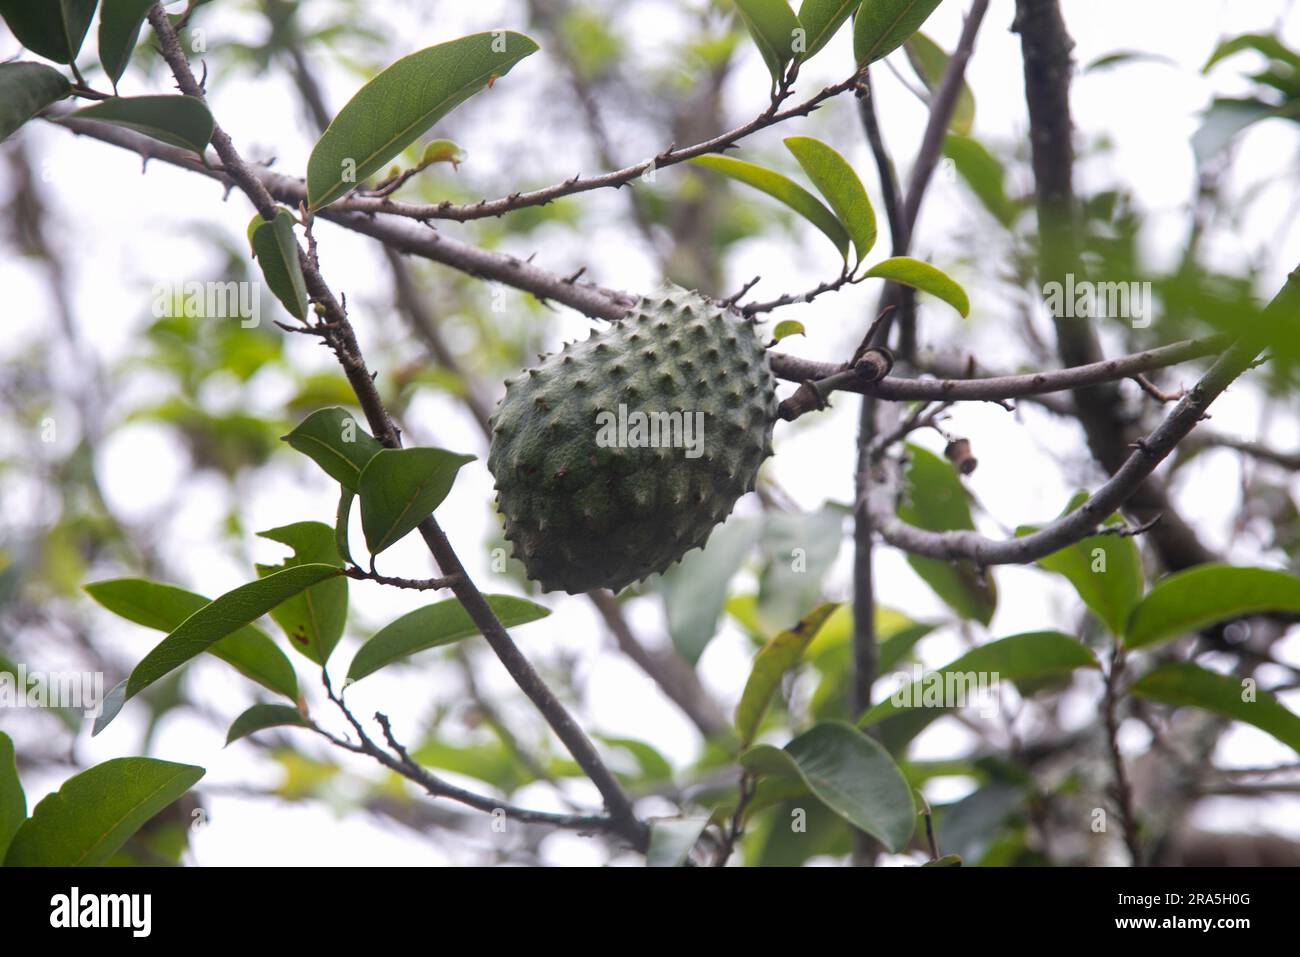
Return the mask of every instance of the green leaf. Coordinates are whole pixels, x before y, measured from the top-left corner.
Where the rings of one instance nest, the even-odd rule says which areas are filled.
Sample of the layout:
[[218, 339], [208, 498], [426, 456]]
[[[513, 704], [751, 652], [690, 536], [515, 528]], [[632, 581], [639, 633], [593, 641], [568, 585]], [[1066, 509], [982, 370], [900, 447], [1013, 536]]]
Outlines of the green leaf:
[[[815, 720], [838, 718], [849, 711], [854, 668], [853, 638], [855, 624], [851, 606], [843, 605], [825, 624], [806, 653], [806, 658], [822, 676], [808, 703], [809, 712]], [[878, 675], [887, 675], [908, 656], [919, 641], [935, 629], [935, 625], [915, 622], [906, 616], [890, 608], [877, 605], [874, 626], [878, 647]]]
[[860, 6], [861, 0], [803, 0], [798, 12], [798, 19], [806, 34], [803, 52], [798, 55], [801, 61], [809, 59], [824, 47], [831, 39], [852, 13], [856, 7]]
[[331, 203], [381, 169], [455, 107], [508, 73], [516, 63], [539, 49], [529, 37], [510, 31], [491, 31], [468, 36], [421, 50], [398, 60], [362, 87], [334, 118], [313, 149], [308, 163], [307, 186], [309, 207], [314, 211]]
[[361, 473], [372, 457], [384, 448], [380, 443], [358, 426], [352, 416], [341, 407], [315, 411], [287, 435], [282, 437], [290, 446], [311, 458], [346, 491], [356, 492]]
[[361, 502], [362, 527], [372, 558], [405, 536], [434, 511], [450, 491], [460, 468], [476, 457], [433, 448], [383, 449], [375, 454], [361, 472], [357, 489]]
[[810, 192], [783, 175], [755, 164], [725, 156], [708, 155], [694, 158], [691, 163], [713, 170], [759, 190], [782, 202], [820, 230], [829, 238], [843, 257], [848, 258], [849, 234], [833, 212]]
[[251, 707], [238, 716], [229, 728], [226, 742], [227, 746], [237, 740], [254, 733], [274, 727], [288, 726], [309, 727], [308, 722], [296, 708], [284, 705], [268, 704], [259, 704]]
[[1202, 69], [1202, 73], [1207, 73], [1218, 63], [1240, 52], [1252, 49], [1270, 59], [1280, 61], [1296, 70], [1300, 70], [1300, 55], [1285, 46], [1274, 34], [1256, 34], [1252, 33], [1236, 36], [1220, 43]]
[[979, 687], [981, 681], [989, 683], [995, 680], [1032, 681], [1050, 675], [1067, 674], [1081, 667], [1099, 667], [1092, 652], [1076, 639], [1058, 632], [1044, 631], [1015, 635], [979, 646], [945, 666], [906, 686], [866, 711], [857, 724], [863, 728], [880, 725], [879, 738], [893, 752], [898, 753], [931, 722], [969, 701], [957, 701], [956, 697], [969, 698]]
[[886, 56], [901, 45], [917, 31], [938, 5], [941, 0], [865, 0], [856, 16], [854, 30], [854, 53], [857, 66], [861, 68]]
[[[928, 91], [933, 93], [940, 83], [950, 58], [947, 53], [923, 33], [918, 32], [905, 42], [905, 52], [914, 70]], [[975, 114], [975, 99], [969, 86], [963, 78], [948, 128], [961, 136], [969, 136], [973, 125]]]
[[878, 263], [865, 272], [866, 277], [882, 278], [929, 293], [949, 304], [964, 318], [969, 316], [970, 304], [967, 295], [961, 286], [936, 267], [910, 257], [894, 257]]
[[[800, 867], [812, 858], [823, 855], [845, 858], [853, 851], [855, 830], [837, 814], [817, 800], [810, 800], [806, 795], [785, 800], [772, 808], [772, 813], [759, 819], [746, 839], [743, 850], [746, 865], [752, 867]], [[797, 819], [799, 827], [793, 825]]]
[[1022, 815], [1029, 796], [1023, 783], [999, 779], [995, 779], [953, 803], [935, 808], [936, 828], [944, 847], [965, 859], [980, 862], [1005, 829], [1009, 819]]
[[287, 209], [279, 208], [273, 221], [267, 222], [257, 213], [248, 226], [250, 246], [270, 290], [292, 316], [305, 322], [307, 316], [307, 292], [299, 258], [299, 248], [294, 231], [295, 219]]
[[773, 330], [773, 338], [775, 342], [779, 342], [785, 338], [795, 335], [805, 335], [806, 331], [803, 324], [795, 320], [784, 320], [776, 324]]
[[680, 819], [656, 819], [651, 822], [650, 842], [646, 858], [646, 867], [680, 867], [686, 864], [689, 853], [711, 820], [707, 815]]
[[98, 46], [100, 61], [115, 88], [126, 68], [137, 44], [140, 31], [154, 0], [103, 0], [101, 7]]
[[341, 573], [341, 569], [331, 564], [306, 564], [292, 567], [241, 586], [219, 597], [190, 616], [176, 628], [135, 667], [128, 678], [125, 699], [129, 700], [151, 684], [187, 662], [221, 639], [269, 612], [283, 602], [311, 586]]
[[100, 713], [96, 718], [92, 730], [92, 737], [97, 736], [117, 717], [125, 703], [128, 680], [124, 679], [111, 689], [101, 704]]
[[725, 604], [728, 585], [749, 553], [757, 537], [757, 527], [751, 519], [734, 518], [714, 531], [702, 550], [693, 550], [660, 577], [658, 586], [663, 602], [670, 637], [674, 647], [683, 659], [694, 666], [717, 631], [718, 620]]
[[741, 755], [741, 764], [751, 771], [766, 775], [797, 774], [819, 800], [845, 820], [881, 841], [888, 849], [896, 853], [905, 848], [915, 826], [915, 812], [910, 787], [889, 754], [877, 743], [852, 726], [841, 722], [826, 722], [817, 725], [788, 743], [783, 750], [761, 745]]
[[801, 27], [800, 22], [791, 9], [787, 0], [735, 0], [738, 15], [748, 30], [771, 74], [774, 85], [784, 74], [785, 68], [794, 57], [795, 40]]
[[[1178, 662], [1160, 666], [1145, 675], [1132, 685], [1131, 692], [1143, 698], [1173, 706], [1192, 706], [1250, 724], [1272, 735], [1300, 753], [1300, 717], [1281, 704], [1271, 693], [1253, 687], [1253, 679], [1242, 679], [1209, 671], [1187, 662]], [[1251, 686], [1244, 685], [1245, 680], [1251, 680]]]
[[1086, 74], [1100, 72], [1122, 66], [1137, 63], [1156, 63], [1168, 66], [1179, 67], [1178, 62], [1169, 57], [1140, 50], [1118, 50], [1110, 53], [1101, 55], [1084, 66], [1080, 72]]
[[1264, 120], [1295, 114], [1294, 104], [1290, 113], [1283, 107], [1279, 107], [1262, 100], [1250, 98], [1216, 98], [1205, 112], [1200, 126], [1190, 139], [1193, 152], [1199, 164], [1204, 164], [1212, 160], [1228, 146], [1235, 137], [1249, 127]]
[[426, 166], [443, 162], [450, 163], [455, 169], [468, 158], [466, 152], [451, 140], [439, 139], [428, 143], [421, 155], [420, 166]]
[[0, 0], [0, 15], [23, 46], [45, 58], [69, 65], [77, 56], [94, 13], [97, 0]]
[[[407, 613], [385, 626], [359, 649], [349, 668], [347, 679], [349, 683], [359, 680], [394, 662], [421, 651], [448, 644], [481, 633], [458, 599], [451, 598]], [[551, 610], [525, 599], [512, 596], [488, 594], [484, 596], [503, 625], [508, 628], [538, 620], [549, 615]]]
[[[967, 491], [949, 462], [921, 447], [907, 444], [910, 461], [906, 476], [906, 493], [897, 510], [898, 517], [919, 528], [937, 532], [974, 529]], [[969, 561], [953, 562], [908, 555], [907, 562], [945, 603], [963, 617], [989, 625], [997, 604], [997, 592], [991, 573], [979, 574]]]
[[828, 145], [810, 137], [792, 137], [784, 139], [784, 143], [831, 207], [852, 239], [859, 264], [874, 245], [877, 237], [877, 226], [874, 211], [864, 187], [854, 170], [840, 154]]
[[202, 156], [213, 133], [214, 119], [205, 104], [196, 98], [182, 95], [149, 95], [136, 97], [116, 97], [96, 103], [70, 114], [71, 118], [99, 121], [127, 128], [180, 148], [192, 150]]
[[[343, 634], [348, 609], [348, 582], [342, 576], [327, 579], [289, 598], [271, 611], [271, 617], [281, 626], [293, 646], [317, 664], [324, 665]], [[294, 551], [294, 555], [278, 566], [257, 565], [257, 571], [262, 577], [288, 568], [311, 564], [341, 565], [334, 528], [319, 522], [302, 522], [257, 533], [261, 537], [290, 546]]]
[[0, 63], [0, 143], [5, 140], [29, 120], [46, 107], [70, 95], [72, 85], [58, 70], [43, 64], [28, 62]]
[[341, 492], [336, 514], [335, 535], [336, 550], [339, 557], [347, 564], [355, 564], [350, 553], [349, 536], [349, 526], [352, 504], [355, 497], [354, 493], [344, 488]]
[[0, 731], [0, 862], [4, 861], [7, 850], [14, 835], [26, 818], [26, 798], [17, 772], [15, 750], [12, 740], [4, 733]]
[[1300, 613], [1300, 577], [1281, 571], [1214, 564], [1206, 564], [1170, 575], [1153, 586], [1146, 596], [1133, 610], [1128, 620], [1124, 641], [1131, 648], [1149, 646], [1176, 636], [1194, 632], [1214, 623], [1263, 612], [1283, 612]]
[[781, 632], [763, 647], [755, 657], [748, 680], [736, 710], [735, 721], [742, 747], [748, 747], [756, 736], [763, 716], [784, 675], [799, 662], [808, 646], [831, 614], [839, 607], [839, 603], [824, 603], [798, 622], [794, 628]]
[[[141, 579], [124, 578], [87, 584], [83, 589], [100, 605], [128, 621], [165, 632], [172, 631], [193, 614], [211, 602], [208, 598], [177, 587]], [[238, 629], [215, 643], [207, 651], [231, 665], [241, 673], [270, 690], [296, 701], [299, 693], [295, 671], [289, 660], [265, 633], [250, 625]]]
[[959, 867], [963, 866], [961, 856], [954, 854], [949, 854], [926, 862], [922, 867]]
[[594, 738], [612, 748], [616, 748], [625, 752], [633, 758], [639, 770], [641, 782], [658, 782], [671, 781], [673, 777], [673, 768], [666, 758], [654, 747], [638, 739], [624, 737], [593, 734]]
[[944, 154], [953, 161], [957, 172], [988, 211], [1005, 227], [1010, 227], [1018, 215], [1018, 207], [1008, 196], [1005, 189], [1005, 170], [1001, 163], [977, 140], [949, 133], [944, 142]]
[[[1070, 581], [1083, 601], [1115, 635], [1122, 635], [1130, 613], [1142, 596], [1144, 584], [1139, 550], [1133, 538], [1116, 535], [1099, 535], [1087, 538], [1039, 560], [1037, 564], [1044, 569], [1060, 574]], [[1063, 514], [1068, 514], [1078, 509], [1087, 498], [1087, 493], [1079, 493], [1074, 496]], [[1033, 525], [1017, 529], [1017, 537], [1037, 531]], [[1114, 515], [1105, 523], [1112, 526], [1123, 525], [1122, 517]]]
[[759, 549], [765, 561], [760, 572], [757, 611], [759, 619], [769, 625], [773, 634], [803, 616], [822, 600], [825, 578], [839, 553], [843, 540], [844, 513], [836, 507], [825, 507], [815, 511], [785, 512], [775, 510], [764, 515]]
[[5, 860], [6, 866], [96, 866], [105, 863], [138, 829], [191, 788], [205, 775], [204, 768], [140, 757], [114, 758], [69, 778], [58, 791], [40, 800], [29, 819], [16, 832]]
[[423, 744], [411, 755], [418, 764], [478, 779], [507, 794], [511, 793], [537, 780], [537, 773], [520, 763], [518, 753], [497, 738], [480, 743], [454, 745], [434, 740]]

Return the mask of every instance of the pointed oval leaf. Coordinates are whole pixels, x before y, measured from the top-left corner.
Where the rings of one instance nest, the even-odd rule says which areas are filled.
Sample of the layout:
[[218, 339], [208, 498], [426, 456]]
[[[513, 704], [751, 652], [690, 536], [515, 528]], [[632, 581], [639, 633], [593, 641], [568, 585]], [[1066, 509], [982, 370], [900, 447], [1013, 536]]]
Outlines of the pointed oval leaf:
[[1016, 203], [1008, 197], [1005, 187], [1005, 169], [999, 160], [994, 156], [977, 140], [953, 134], [945, 138], [944, 155], [953, 161], [957, 172], [988, 211], [1004, 226], [1009, 227], [1014, 223], [1019, 211]]
[[596, 734], [591, 736], [604, 744], [622, 751], [631, 757], [640, 771], [640, 782], [657, 782], [672, 781], [674, 774], [672, 764], [655, 748], [646, 742], [633, 738]]
[[450, 163], [454, 169], [467, 160], [467, 153], [454, 142], [446, 139], [437, 139], [427, 144], [422, 152], [420, 166], [426, 166], [441, 163]]
[[678, 819], [658, 819], [651, 822], [650, 842], [646, 858], [646, 867], [680, 867], [686, 864], [689, 854], [710, 822], [708, 815]]
[[[978, 690], [980, 678], [989, 683], [995, 680], [1032, 681], [1045, 676], [1067, 674], [1079, 668], [1097, 668], [1098, 664], [1092, 652], [1075, 638], [1058, 632], [1045, 631], [1016, 635], [981, 645], [947, 665], [900, 689], [868, 710], [858, 722], [859, 728], [880, 725], [879, 737], [891, 751], [898, 753], [931, 722], [957, 707], [973, 702], [950, 700], [947, 694], [948, 688], [961, 689], [966, 699]], [[941, 688], [944, 692], [937, 704], [933, 699]]]
[[[947, 66], [950, 56], [924, 33], [917, 32], [905, 42], [904, 48], [910, 64], [926, 88], [932, 93], [940, 83]], [[973, 92], [963, 78], [948, 128], [958, 135], [968, 136], [972, 130], [975, 114], [975, 102]]]
[[[910, 460], [906, 475], [906, 493], [896, 511], [904, 521], [923, 529], [936, 532], [975, 529], [968, 494], [955, 469], [946, 460], [919, 446], [908, 444], [907, 449]], [[908, 554], [907, 562], [946, 604], [963, 617], [989, 624], [997, 605], [997, 591], [992, 572], [979, 573], [969, 561], [949, 562]]]
[[1300, 753], [1300, 717], [1285, 707], [1269, 692], [1253, 687], [1243, 686], [1243, 679], [1206, 670], [1187, 662], [1177, 662], [1160, 666], [1140, 678], [1131, 688], [1133, 693], [1146, 699], [1173, 706], [1193, 706], [1236, 720], [1250, 724], [1272, 735]]
[[1235, 567], [1221, 564], [1206, 564], [1170, 575], [1156, 584], [1133, 610], [1128, 621], [1124, 641], [1128, 647], [1143, 647], [1223, 621], [1260, 612], [1285, 612], [1300, 613], [1300, 577], [1281, 571], [1258, 568]]
[[1287, 115], [1285, 108], [1257, 98], [1216, 98], [1204, 112], [1200, 126], [1193, 135], [1190, 142], [1198, 164], [1206, 164], [1227, 148], [1234, 138], [1248, 128], [1261, 121]]
[[341, 407], [315, 411], [287, 435], [282, 437], [290, 446], [311, 458], [347, 491], [356, 492], [361, 473], [372, 457], [383, 449], [382, 445], [358, 425], [353, 417]]
[[939, 4], [940, 0], [866, 0], [858, 11], [854, 28], [854, 52], [857, 65], [861, 68], [886, 56], [901, 45], [917, 31]]
[[766, 745], [752, 749], [741, 756], [741, 762], [749, 771], [769, 776], [788, 776], [795, 772], [819, 800], [846, 821], [878, 839], [894, 853], [905, 847], [913, 832], [916, 814], [910, 787], [891, 757], [879, 744], [849, 724], [832, 721], [819, 724], [789, 742], [783, 751]]
[[434, 511], [450, 491], [460, 468], [476, 457], [433, 448], [383, 449], [373, 456], [361, 473], [357, 490], [361, 500], [362, 528], [372, 557], [379, 554], [406, 535]]
[[771, 512], [764, 516], [759, 552], [763, 562], [758, 581], [759, 586], [756, 610], [758, 618], [776, 632], [804, 615], [821, 601], [824, 580], [839, 553], [843, 539], [844, 513], [836, 507], [825, 507], [816, 511], [798, 512]]
[[96, 866], [104, 863], [145, 823], [180, 797], [205, 775], [204, 768], [141, 757], [110, 759], [68, 779], [58, 791], [42, 799], [14, 836], [5, 861], [6, 866]]
[[758, 530], [753, 520], [734, 517], [711, 534], [702, 550], [692, 551], [660, 577], [656, 588], [661, 594], [670, 637], [677, 654], [694, 666], [718, 630], [717, 625], [726, 601], [727, 587], [754, 545]]
[[861, 0], [803, 0], [798, 12], [798, 20], [805, 32], [804, 49], [800, 54], [801, 61], [812, 57], [826, 45], [857, 7], [861, 5]]
[[299, 258], [299, 248], [294, 231], [295, 219], [287, 209], [280, 208], [273, 221], [267, 222], [259, 214], [254, 216], [248, 230], [252, 252], [271, 291], [291, 315], [302, 321], [306, 321], [308, 296]]
[[1252, 33], [1235, 36], [1220, 43], [1202, 69], [1202, 73], [1207, 73], [1219, 62], [1246, 50], [1254, 50], [1268, 58], [1282, 61], [1296, 70], [1300, 70], [1300, 55], [1285, 46], [1276, 35]]
[[757, 189], [782, 202], [824, 233], [834, 244], [843, 257], [847, 257], [850, 236], [833, 212], [806, 189], [781, 174], [752, 163], [724, 156], [709, 155], [695, 158], [690, 162], [713, 170]]
[[137, 665], [128, 678], [125, 698], [129, 700], [154, 682], [187, 662], [221, 639], [256, 620], [296, 594], [322, 581], [341, 574], [341, 568], [328, 564], [308, 564], [291, 567], [239, 587], [219, 597], [190, 616], [176, 628]]
[[877, 237], [877, 226], [874, 211], [866, 191], [860, 179], [847, 161], [835, 149], [811, 137], [790, 137], [783, 141], [833, 210], [852, 239], [859, 264], [874, 245]]
[[70, 114], [70, 118], [103, 122], [133, 130], [169, 144], [203, 154], [211, 138], [214, 127], [213, 117], [204, 103], [193, 97], [182, 95], [148, 95], [135, 97], [116, 97], [96, 103]]
[[46, 107], [70, 95], [72, 85], [58, 70], [43, 64], [28, 62], [0, 63], [0, 142], [2, 142], [29, 120]]
[[26, 818], [26, 804], [25, 795], [17, 772], [15, 750], [12, 740], [4, 733], [0, 731], [0, 862], [3, 862], [8, 848], [14, 835]]
[[48, 59], [69, 65], [77, 56], [94, 13], [97, 0], [0, 0], [0, 16], [23, 46]]
[[349, 536], [349, 526], [352, 504], [355, 497], [354, 493], [342, 488], [336, 514], [336, 522], [334, 531], [337, 555], [347, 564], [355, 564], [350, 553]]
[[825, 622], [838, 607], [840, 603], [824, 603], [799, 621], [794, 628], [779, 633], [759, 651], [754, 660], [749, 677], [736, 710], [735, 721], [742, 746], [747, 747], [753, 740], [772, 697], [786, 672], [796, 665]]
[[969, 316], [970, 304], [967, 295], [961, 286], [936, 267], [910, 257], [893, 257], [876, 264], [864, 274], [868, 277], [882, 278], [932, 294], [952, 306], [964, 318]]
[[126, 697], [127, 680], [124, 679], [111, 689], [104, 699], [100, 706], [100, 712], [96, 717], [92, 730], [92, 737], [97, 736], [117, 717], [125, 703]]
[[398, 60], [362, 87], [334, 118], [313, 149], [308, 163], [307, 186], [309, 207], [314, 211], [331, 203], [381, 169], [456, 106], [510, 72], [513, 66], [539, 48], [533, 40], [519, 33], [500, 30], [471, 35], [425, 49]]
[[[136, 578], [125, 578], [92, 583], [84, 586], [84, 590], [103, 607], [126, 620], [157, 630], [171, 632], [194, 613], [211, 602], [208, 598], [177, 587]], [[292, 700], [298, 698], [298, 685], [293, 666], [285, 655], [265, 633], [250, 625], [234, 631], [206, 650], [259, 684]]]
[[795, 55], [796, 42], [801, 42], [802, 29], [800, 22], [791, 9], [787, 0], [734, 0], [738, 14], [751, 36], [771, 74], [774, 83], [782, 77], [786, 67]]
[[115, 88], [125, 70], [136, 47], [141, 29], [154, 0], [102, 0], [98, 38], [98, 45], [100, 61]]
[[309, 727], [308, 722], [296, 708], [284, 705], [270, 704], [259, 704], [251, 707], [238, 716], [229, 728], [226, 742], [227, 746], [235, 741], [254, 733], [274, 727], [288, 726]]
[[[340, 576], [323, 581], [289, 598], [271, 611], [271, 617], [279, 624], [294, 647], [315, 663], [324, 666], [344, 632], [348, 605], [348, 580]], [[287, 568], [314, 563], [336, 565], [341, 563], [334, 528], [319, 522], [302, 522], [258, 533], [261, 537], [290, 546], [294, 551], [293, 556], [277, 566], [257, 565], [259, 575], [265, 576]]]
[[775, 342], [779, 342], [785, 338], [795, 335], [805, 335], [806, 331], [803, 324], [795, 320], [784, 320], [776, 324], [773, 330], [773, 338]]
[[[359, 649], [350, 666], [347, 677], [349, 683], [359, 680], [392, 663], [421, 651], [448, 644], [480, 633], [479, 629], [458, 599], [452, 598], [421, 608], [404, 615], [385, 626]], [[541, 619], [550, 614], [550, 610], [525, 599], [512, 596], [488, 594], [485, 598], [505, 627], [513, 627]]]
[[[1037, 564], [1044, 569], [1058, 573], [1069, 580], [1082, 600], [1107, 626], [1115, 635], [1122, 635], [1130, 613], [1142, 596], [1144, 584], [1139, 550], [1133, 536], [1099, 535], [1087, 538], [1039, 560]], [[1063, 515], [1077, 510], [1087, 498], [1087, 494], [1080, 492], [1073, 497]], [[1038, 530], [1033, 525], [1016, 529], [1017, 537]], [[1123, 519], [1114, 514], [1105, 523], [1110, 526], [1123, 525]]]

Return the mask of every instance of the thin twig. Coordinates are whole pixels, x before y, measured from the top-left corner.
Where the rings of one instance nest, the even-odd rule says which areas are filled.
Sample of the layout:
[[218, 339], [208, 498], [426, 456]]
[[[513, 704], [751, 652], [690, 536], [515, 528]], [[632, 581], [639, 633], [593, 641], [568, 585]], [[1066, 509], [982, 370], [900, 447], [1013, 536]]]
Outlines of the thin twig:
[[1120, 694], [1119, 685], [1124, 672], [1125, 656], [1124, 646], [1117, 640], [1115, 644], [1105, 683], [1104, 708], [1108, 746], [1114, 775], [1113, 790], [1126, 845], [1130, 855], [1132, 866], [1139, 867], [1144, 864], [1132, 791], [1118, 739], [1119, 725], [1118, 711]]

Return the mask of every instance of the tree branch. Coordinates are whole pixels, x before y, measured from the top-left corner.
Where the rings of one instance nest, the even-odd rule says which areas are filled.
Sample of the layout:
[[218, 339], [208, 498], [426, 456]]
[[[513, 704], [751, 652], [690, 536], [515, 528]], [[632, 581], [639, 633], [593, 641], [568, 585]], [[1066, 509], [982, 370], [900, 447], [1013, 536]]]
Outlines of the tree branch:
[[[1039, 274], [1042, 284], [1063, 280], [1070, 271], [1083, 272], [1078, 253], [1078, 206], [1073, 187], [1074, 156], [1070, 104], [1073, 44], [1062, 17], [1058, 0], [1017, 0], [1013, 30], [1020, 34], [1024, 63], [1025, 93], [1030, 119], [1030, 138], [1042, 249]], [[1119, 408], [1119, 392], [1112, 384], [1093, 385], [1074, 393], [1077, 415], [1094, 457], [1112, 476], [1123, 466], [1132, 433]], [[1135, 491], [1129, 507], [1142, 522], [1161, 514], [1163, 518], [1152, 539], [1167, 569], [1174, 571], [1216, 559], [1174, 509], [1164, 484], [1154, 479]], [[1056, 317], [1057, 350], [1063, 365], [1091, 364], [1101, 358], [1101, 348], [1092, 326], [1086, 321]]]
[[[1251, 329], [1249, 335], [1231, 345], [1152, 434], [1138, 441], [1124, 464], [1081, 507], [1036, 532], [1020, 538], [998, 541], [967, 531], [937, 533], [922, 530], [896, 518], [888, 492], [898, 484], [879, 480], [858, 507], [867, 509], [885, 541], [911, 553], [944, 560], [970, 559], [980, 566], [1003, 564], [1026, 564], [1097, 533], [1105, 519], [1128, 500], [1166, 456], [1195, 428], [1212, 402], [1239, 376], [1252, 367], [1265, 346], [1260, 329]], [[1296, 270], [1266, 310], [1260, 326], [1266, 325], [1278, 313], [1300, 314], [1300, 268]]]
[[[430, 515], [418, 527], [445, 578], [456, 580], [452, 589], [513, 679], [531, 700], [601, 794], [620, 833], [639, 851], [648, 846], [649, 828], [637, 819], [630, 800], [598, 755], [593, 745], [520, 651], [466, 571], [435, 519]], [[314, 300], [323, 308], [331, 342], [377, 440], [389, 448], [400, 448], [400, 438], [367, 371], [348, 317], [320, 274], [312, 256], [298, 248], [307, 287]], [[266, 221], [275, 218], [276, 204], [263, 182], [253, 174], [221, 126], [215, 125], [212, 140], [227, 175], [242, 189]], [[155, 3], [147, 15], [159, 39], [162, 52], [182, 92], [202, 100], [203, 94], [191, 71], [185, 54], [161, 4]]]
[[[532, 294], [542, 300], [559, 302], [595, 319], [620, 320], [636, 299], [630, 294], [582, 281], [570, 281], [515, 255], [486, 250], [434, 231], [401, 221], [337, 211], [331, 206], [317, 215], [326, 220], [379, 240], [394, 251], [420, 256], [483, 279], [492, 280]], [[875, 395], [889, 400], [998, 401], [1071, 389], [1098, 382], [1106, 382], [1221, 352], [1228, 339], [1220, 336], [1172, 344], [1124, 357], [1059, 371], [978, 379], [940, 380], [887, 377], [875, 383], [856, 383], [847, 378], [834, 389]], [[186, 151], [157, 142], [132, 131], [90, 121], [59, 118], [60, 127], [194, 172], [230, 186], [235, 183], [222, 169], [206, 167]], [[791, 382], [821, 381], [844, 371], [846, 367], [769, 350], [774, 375]], [[256, 174], [273, 197], [296, 207], [307, 198], [302, 181], [258, 167]], [[810, 409], [788, 405], [782, 417], [795, 418]]]
[[422, 222], [449, 220], [461, 222], [501, 216], [520, 209], [548, 204], [564, 197], [605, 188], [622, 188], [653, 169], [663, 169], [703, 155], [724, 152], [752, 134], [794, 118], [807, 116], [829, 100], [855, 87], [863, 74], [861, 69], [845, 80], [825, 88], [796, 106], [780, 109], [781, 103], [790, 95], [791, 89], [782, 87], [767, 109], [748, 122], [703, 141], [683, 147], [671, 146], [652, 158], [621, 169], [586, 178], [579, 174], [565, 181], [534, 190], [514, 193], [501, 198], [460, 205], [447, 201], [431, 204], [416, 204], [394, 201], [386, 197], [348, 196], [333, 204], [331, 208], [341, 212], [382, 213]]

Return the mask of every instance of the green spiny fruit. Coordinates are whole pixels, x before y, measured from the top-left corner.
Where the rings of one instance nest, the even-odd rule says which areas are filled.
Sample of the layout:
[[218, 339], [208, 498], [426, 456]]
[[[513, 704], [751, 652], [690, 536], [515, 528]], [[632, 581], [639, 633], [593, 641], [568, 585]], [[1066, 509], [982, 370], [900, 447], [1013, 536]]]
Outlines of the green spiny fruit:
[[507, 392], [491, 418], [492, 440], [488, 464], [494, 476], [506, 535], [529, 575], [546, 589], [578, 593], [603, 586], [616, 590], [669, 567], [691, 549], [703, 546], [714, 528], [726, 518], [741, 495], [753, 489], [761, 462], [772, 453], [771, 437], [777, 416], [776, 381], [754, 325], [697, 294], [666, 283], [658, 294], [640, 299], [625, 317], [581, 342], [571, 343], [507, 383]]

